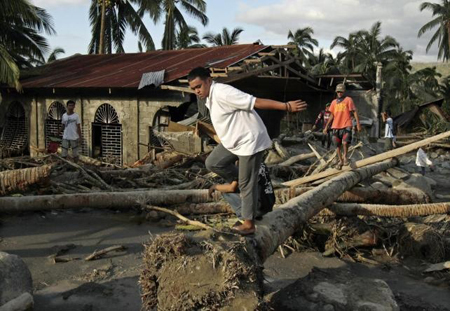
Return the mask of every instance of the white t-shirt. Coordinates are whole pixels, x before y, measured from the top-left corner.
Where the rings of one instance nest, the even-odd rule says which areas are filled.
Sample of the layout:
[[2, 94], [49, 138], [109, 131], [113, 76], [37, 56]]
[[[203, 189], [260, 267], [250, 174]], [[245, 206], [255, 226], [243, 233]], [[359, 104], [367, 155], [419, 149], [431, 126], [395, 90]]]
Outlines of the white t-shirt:
[[430, 161], [423, 149], [419, 148], [416, 155], [416, 165], [420, 167], [423, 167], [430, 166], [433, 164], [431, 160]]
[[393, 121], [393, 120], [390, 116], [389, 118], [387, 118], [385, 126], [385, 138], [394, 138], [393, 131], [392, 132], [394, 124]]
[[254, 109], [256, 98], [229, 85], [213, 82], [205, 105], [209, 109], [212, 122], [216, 132], [222, 143], [225, 148], [234, 154], [240, 156], [249, 156], [255, 154], [272, 146], [272, 142], [267, 132], [267, 130], [262, 120]]
[[62, 117], [62, 121], [61, 122], [65, 127], [63, 135], [63, 139], [70, 140], [75, 140], [79, 139], [79, 137], [77, 129], [77, 125], [81, 123], [80, 120], [79, 115], [76, 113], [69, 115], [65, 112]]

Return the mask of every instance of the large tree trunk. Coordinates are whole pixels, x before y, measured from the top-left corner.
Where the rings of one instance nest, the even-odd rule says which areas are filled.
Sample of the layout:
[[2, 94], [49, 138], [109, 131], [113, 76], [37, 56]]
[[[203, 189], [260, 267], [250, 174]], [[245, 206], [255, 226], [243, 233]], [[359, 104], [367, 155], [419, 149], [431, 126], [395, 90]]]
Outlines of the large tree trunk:
[[336, 203], [327, 208], [332, 212], [339, 215], [350, 216], [361, 215], [368, 216], [391, 217], [402, 217], [425, 216], [429, 215], [450, 213], [450, 203], [415, 204], [411, 205], [386, 205], [364, 204], [354, 203], [350, 204]]
[[[430, 197], [425, 193], [419, 189], [415, 188], [401, 189], [389, 189], [383, 190], [370, 187], [368, 188], [353, 188], [343, 193], [337, 198], [336, 202], [355, 203], [388, 204], [397, 204], [397, 205], [426, 203], [430, 203], [431, 201]], [[312, 187], [306, 187], [300, 188], [301, 187], [293, 189], [279, 189], [275, 190], [276, 200], [277, 205], [285, 203], [289, 200], [316, 188]]]
[[426, 145], [440, 140], [445, 138], [450, 137], [450, 131], [448, 131], [438, 135], [422, 140], [412, 144], [389, 151], [355, 162], [351, 167], [348, 166], [341, 169], [343, 170], [332, 169], [313, 175], [296, 179], [283, 183], [284, 186], [294, 187], [298, 185], [332, 176], [342, 172], [343, 171], [350, 171], [353, 169], [362, 167], [392, 158], [397, 156], [402, 155], [415, 150]]
[[42, 180], [50, 175], [52, 166], [50, 165], [42, 165], [44, 166], [29, 168], [11, 170], [0, 172], [0, 195], [4, 195], [10, 192], [20, 190], [24, 190], [30, 185], [38, 182]]
[[8, 213], [29, 211], [59, 209], [77, 209], [86, 207], [105, 208], [119, 208], [138, 206], [141, 204], [158, 205], [163, 206], [186, 203], [202, 203], [220, 200], [220, 193], [214, 193], [214, 199], [210, 198], [208, 194], [208, 190], [170, 190], [166, 191], [162, 190], [138, 191], [126, 192], [109, 192], [87, 193], [34, 196], [12, 197], [0, 197], [0, 212], [4, 212]]
[[[350, 189], [362, 180], [394, 166], [398, 162], [393, 159], [349, 172], [344, 173], [324, 183], [320, 186], [287, 202], [277, 209], [265, 215], [262, 221], [258, 222], [255, 235], [250, 238], [237, 240], [226, 234], [221, 238], [221, 232], [215, 232], [208, 238], [204, 232], [201, 236], [191, 236], [184, 234], [161, 236], [146, 246], [144, 253], [144, 268], [140, 278], [142, 293], [143, 309], [150, 310], [155, 307], [166, 310], [215, 309], [227, 308], [230, 310], [246, 308], [250, 310], [256, 309], [262, 286], [262, 274], [258, 268], [280, 245], [309, 219], [326, 206], [330, 205], [344, 192]], [[196, 272], [201, 268], [201, 273]]]

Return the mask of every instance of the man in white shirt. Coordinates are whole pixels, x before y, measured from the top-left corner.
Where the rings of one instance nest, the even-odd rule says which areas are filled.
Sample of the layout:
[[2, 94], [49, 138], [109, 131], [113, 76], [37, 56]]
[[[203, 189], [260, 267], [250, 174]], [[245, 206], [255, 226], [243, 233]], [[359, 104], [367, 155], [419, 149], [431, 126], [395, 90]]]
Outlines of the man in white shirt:
[[72, 156], [74, 161], [77, 162], [79, 155], [79, 147], [81, 144], [81, 135], [80, 118], [78, 114], [74, 112], [75, 102], [70, 99], [67, 103], [67, 112], [63, 114], [61, 123], [62, 123], [63, 138], [62, 143], [62, 152], [61, 156], [66, 159], [70, 147], [72, 150]]
[[[298, 100], [284, 103], [272, 100], [257, 98], [241, 91], [229, 85], [213, 82], [208, 69], [199, 67], [192, 70], [188, 76], [189, 85], [198, 97], [206, 100], [206, 106], [209, 110], [212, 123], [221, 142], [208, 157], [205, 164], [208, 169], [218, 174], [229, 183], [238, 181], [242, 203], [242, 217], [245, 221], [240, 225], [234, 227], [234, 231], [243, 235], [253, 234], [255, 230], [254, 218], [258, 202], [258, 172], [261, 165], [264, 150], [271, 148], [272, 142], [262, 120], [253, 108], [263, 109], [282, 110], [293, 112], [305, 110], [307, 106], [304, 101]], [[239, 159], [239, 167], [233, 164]]]
[[391, 149], [395, 147], [394, 123], [389, 110], [386, 110], [386, 111], [382, 113], [382, 118], [385, 123], [385, 151], [391, 150]]
[[420, 170], [421, 175], [425, 175], [426, 167], [429, 166], [431, 171], [434, 171], [434, 167], [432, 162], [428, 157], [424, 150], [421, 148], [419, 148], [416, 155], [416, 164]]

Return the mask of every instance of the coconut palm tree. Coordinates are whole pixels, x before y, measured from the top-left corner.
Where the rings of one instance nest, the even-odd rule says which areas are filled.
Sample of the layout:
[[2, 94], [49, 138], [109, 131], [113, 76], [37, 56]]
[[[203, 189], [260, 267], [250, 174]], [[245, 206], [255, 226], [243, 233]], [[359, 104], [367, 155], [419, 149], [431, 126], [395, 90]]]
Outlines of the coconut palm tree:
[[365, 73], [370, 80], [375, 81], [376, 69], [376, 64], [379, 63], [386, 65], [395, 54], [399, 45], [397, 41], [392, 36], [385, 36], [384, 38], [380, 38], [381, 30], [381, 22], [376, 22], [369, 31], [361, 30], [354, 34], [358, 37], [357, 53], [361, 56], [358, 60], [358, 62], [354, 69], [357, 72]]
[[289, 45], [296, 45], [295, 53], [303, 63], [306, 63], [307, 59], [312, 55], [314, 50], [314, 46], [318, 47], [318, 41], [311, 36], [315, 33], [311, 27], [301, 28], [296, 30], [295, 33], [289, 30], [288, 37], [291, 41], [288, 42]]
[[222, 31], [222, 33], [217, 33], [217, 34], [210, 32], [206, 33], [203, 37], [204, 40], [213, 46], [218, 46], [233, 45], [237, 44], [239, 39], [239, 35], [243, 32], [243, 28], [235, 28], [231, 33], [225, 26]]
[[204, 44], [200, 44], [201, 38], [198, 36], [198, 32], [196, 28], [192, 26], [188, 26], [188, 27], [177, 31], [176, 36], [176, 49], [197, 48], [201, 48], [206, 46]]
[[441, 4], [435, 3], [425, 2], [420, 5], [420, 11], [427, 10], [433, 11], [432, 12], [433, 19], [421, 27], [418, 33], [418, 37], [420, 37], [425, 33], [437, 27], [436, 31], [431, 38], [426, 48], [427, 53], [433, 45], [437, 40], [438, 48], [438, 59], [442, 59], [447, 62], [450, 57], [450, 0], [441, 0]]
[[182, 13], [182, 9], [192, 17], [202, 23], [202, 25], [206, 26], [208, 22], [208, 18], [205, 13], [206, 11], [206, 0], [136, 0], [140, 7], [139, 11], [141, 15], [148, 12], [152, 20], [156, 23], [164, 16], [164, 23], [165, 27], [162, 42], [162, 49], [167, 50], [173, 50], [176, 46], [176, 32], [189, 27]]
[[336, 58], [330, 53], [325, 53], [323, 48], [320, 49], [318, 54], [314, 54], [310, 56], [307, 62], [306, 67], [310, 69], [311, 74], [316, 75], [326, 74], [330, 72], [330, 71], [339, 72], [338, 68], [340, 64], [340, 59]]
[[47, 63], [55, 61], [60, 54], [65, 54], [65, 50], [63, 48], [57, 47], [51, 52], [51, 53], [47, 59]]
[[[152, 37], [143, 22], [141, 17], [135, 9], [133, 4], [139, 5], [141, 0], [105, 0], [104, 32], [101, 31], [102, 17], [102, 1], [95, 0], [91, 0], [89, 15], [92, 37], [88, 49], [89, 54], [98, 54], [102, 52], [107, 53], [113, 53], [113, 47], [116, 53], [125, 53], [123, 45], [124, 42], [126, 29], [129, 27], [134, 34], [138, 36], [140, 42], [145, 46], [146, 50], [154, 50], [155, 46]], [[104, 51], [100, 51], [101, 34], [103, 35], [104, 47]]]
[[360, 56], [358, 52], [358, 41], [360, 38], [355, 33], [351, 33], [347, 38], [340, 36], [335, 37], [329, 49], [333, 49], [336, 47], [343, 49], [343, 51], [340, 55], [341, 59], [342, 57], [343, 65], [348, 68], [350, 72], [354, 72], [358, 60]]
[[40, 33], [55, 34], [51, 17], [44, 9], [31, 5], [27, 0], [19, 0], [9, 1], [1, 0], [0, 6], [0, 83], [5, 83], [20, 89], [19, 79], [20, 73], [20, 69], [33, 66], [33, 60], [44, 60], [44, 56], [49, 48], [47, 41]]

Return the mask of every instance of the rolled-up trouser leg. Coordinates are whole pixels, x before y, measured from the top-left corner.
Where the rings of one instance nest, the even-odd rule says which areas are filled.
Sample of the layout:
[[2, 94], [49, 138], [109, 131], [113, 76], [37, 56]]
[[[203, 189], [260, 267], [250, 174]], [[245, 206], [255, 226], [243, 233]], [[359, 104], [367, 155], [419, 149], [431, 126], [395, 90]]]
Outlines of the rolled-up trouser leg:
[[205, 163], [207, 169], [219, 175], [229, 183], [233, 181], [237, 181], [239, 172], [235, 164], [236, 160], [238, 160], [238, 156], [235, 155], [229, 151], [220, 143], [211, 153], [206, 160]]
[[68, 154], [68, 150], [70, 146], [69, 140], [64, 139], [62, 140], [61, 149], [62, 149], [61, 156], [64, 158], [66, 158]]
[[250, 156], [239, 156], [239, 181], [238, 181], [241, 194], [242, 204], [242, 218], [245, 220], [253, 220], [256, 214], [256, 210], [258, 205], [258, 175], [264, 151], [262, 151]]

